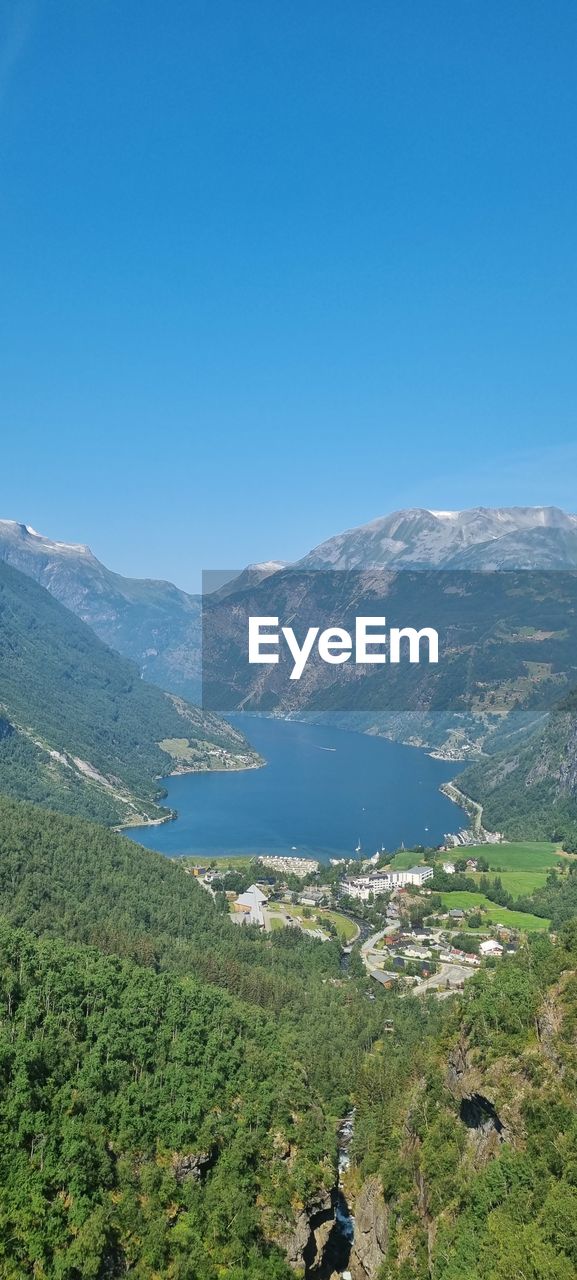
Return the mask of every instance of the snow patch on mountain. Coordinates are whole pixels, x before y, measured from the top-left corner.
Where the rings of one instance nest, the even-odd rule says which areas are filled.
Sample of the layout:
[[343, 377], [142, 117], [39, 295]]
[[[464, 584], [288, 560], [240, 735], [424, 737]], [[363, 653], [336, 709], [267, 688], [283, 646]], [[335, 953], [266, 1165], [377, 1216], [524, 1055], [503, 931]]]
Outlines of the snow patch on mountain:
[[[530, 568], [534, 567], [577, 568], [577, 515], [566, 513], [556, 507], [543, 507], [481, 508], [452, 511], [418, 508], [400, 510], [335, 536], [315, 548], [299, 562], [299, 567], [348, 569], [382, 567], [410, 567]], [[503, 565], [499, 562], [502, 543]]]
[[30, 525], [7, 519], [0, 519], [0, 525], [4, 527], [2, 532], [9, 535], [15, 541], [24, 544], [31, 550], [37, 550], [43, 552], [61, 553], [65, 555], [72, 555], [93, 556], [89, 546], [82, 544], [74, 544], [51, 540], [38, 532]]

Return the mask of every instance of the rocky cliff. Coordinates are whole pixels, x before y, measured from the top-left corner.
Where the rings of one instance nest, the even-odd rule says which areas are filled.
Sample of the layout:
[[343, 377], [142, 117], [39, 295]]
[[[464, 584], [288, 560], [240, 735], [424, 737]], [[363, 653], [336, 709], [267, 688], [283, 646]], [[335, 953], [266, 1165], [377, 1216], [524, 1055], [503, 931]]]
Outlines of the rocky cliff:
[[371, 1176], [363, 1182], [354, 1202], [355, 1229], [349, 1262], [349, 1267], [353, 1280], [375, 1280], [386, 1256], [388, 1241], [388, 1210], [384, 1197], [381, 1180], [376, 1176]]
[[[480, 973], [446, 1013], [446, 1021], [434, 1047], [416, 1055], [415, 1068], [382, 1096], [383, 1117], [375, 1116], [379, 1170], [365, 1178], [355, 1199], [356, 1232], [349, 1266], [354, 1280], [472, 1280], [575, 1280], [577, 1263], [577, 923], [564, 924], [556, 944], [536, 937], [520, 954]], [[383, 1080], [391, 1081], [390, 1069], [383, 1063]], [[372, 1074], [373, 1096], [379, 1078]]]
[[549, 839], [568, 836], [574, 840], [577, 836], [577, 696], [573, 692], [541, 721], [535, 732], [519, 743], [512, 740], [507, 750], [486, 758], [459, 775], [459, 786], [471, 797], [483, 805], [483, 826], [502, 831], [511, 838]]

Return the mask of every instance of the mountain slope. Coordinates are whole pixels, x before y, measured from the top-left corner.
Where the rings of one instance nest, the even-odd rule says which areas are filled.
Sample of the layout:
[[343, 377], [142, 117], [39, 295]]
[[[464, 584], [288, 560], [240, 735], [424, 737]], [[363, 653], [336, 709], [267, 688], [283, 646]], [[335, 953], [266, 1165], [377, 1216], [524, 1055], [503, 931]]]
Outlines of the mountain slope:
[[387, 1054], [367, 1060], [357, 1124], [357, 1151], [365, 1179], [355, 1205], [356, 1220], [365, 1228], [358, 1241], [380, 1244], [375, 1268], [357, 1274], [382, 1280], [573, 1280], [577, 1272], [577, 1062], [575, 1032], [577, 1012], [577, 933], [574, 920], [562, 929], [556, 946], [546, 938], [532, 939], [515, 955], [476, 975], [450, 1010], [443, 1033], [418, 1047], [408, 1073], [391, 1035]]
[[[322, 1254], [334, 1224], [337, 1122], [347, 1108], [361, 1058], [380, 1033], [384, 992], [372, 1002], [362, 998], [367, 979], [342, 978], [340, 948], [285, 929], [267, 938], [229, 922], [226, 904], [214, 901], [180, 866], [96, 825], [0, 798], [0, 1060], [3, 1066], [0, 1105], [0, 1273], [8, 1278], [62, 1276], [63, 1280], [93, 1280], [130, 1274], [141, 1280], [220, 1280], [289, 1280], [283, 1250], [301, 1270], [325, 1278]], [[413, 1012], [411, 1036], [421, 1040], [430, 1014], [419, 1005]]]
[[190, 768], [225, 767], [255, 763], [256, 759], [239, 733], [217, 718], [204, 713], [142, 681], [135, 665], [109, 649], [86, 626], [29, 577], [0, 562], [0, 788], [13, 794], [109, 821], [133, 820], [139, 815], [158, 815], [156, 778], [173, 770], [184, 756]]
[[[316, 950], [326, 973], [338, 970], [338, 952], [301, 940], [296, 948], [276, 947], [277, 966], [261, 939], [235, 929], [203, 890], [176, 865], [94, 825], [0, 798], [0, 972], [2, 1088], [0, 1102], [0, 1273], [8, 1278], [62, 1276], [64, 1280], [98, 1280], [130, 1273], [140, 1280], [230, 1276], [243, 1280], [289, 1280], [289, 1268], [266, 1234], [291, 1228], [294, 1203], [311, 1194], [326, 1194], [334, 1178], [334, 1135], [329, 1117], [330, 1084], [323, 1097], [309, 1075], [311, 1035], [299, 1061], [293, 1032], [279, 1029], [280, 1012], [290, 995], [296, 1007], [315, 995], [329, 1008], [333, 997], [315, 974]], [[247, 1000], [217, 988], [219, 967], [231, 992], [246, 990]], [[201, 966], [212, 969], [207, 982]]]
[[483, 805], [483, 823], [489, 829], [502, 831], [511, 839], [527, 837], [534, 839], [563, 838], [567, 850], [577, 848], [577, 693], [573, 692], [561, 702], [528, 738], [508, 745], [507, 749], [477, 762], [458, 777], [458, 786], [468, 795]]
[[[147, 680], [194, 701], [201, 695], [201, 600], [167, 582], [133, 579], [115, 573], [98, 561], [88, 547], [54, 541], [15, 521], [0, 520], [0, 558], [38, 581], [62, 603], [92, 627], [101, 640], [136, 662]], [[395, 568], [577, 568], [577, 517], [553, 507], [489, 509], [485, 508], [447, 512], [418, 509], [400, 510], [326, 540], [296, 564], [297, 569], [390, 567]], [[234, 590], [250, 589], [267, 574], [281, 572], [287, 567], [277, 562], [248, 567], [235, 581]]]
[[326, 569], [455, 567], [477, 569], [510, 567], [523, 568], [577, 568], [577, 517], [553, 507], [530, 508], [477, 508], [459, 511], [437, 511], [418, 508], [398, 511], [332, 537], [309, 552], [299, 563], [300, 568]]
[[[98, 827], [0, 798], [0, 1057], [3, 1072], [0, 1108], [0, 1270], [9, 1277], [60, 1275], [67, 1280], [94, 1280], [131, 1273], [139, 1280], [220, 1280], [290, 1280], [282, 1249], [310, 1280], [349, 1270], [355, 1280], [558, 1280], [574, 1277], [577, 1148], [575, 1051], [577, 936], [574, 920], [562, 928], [556, 946], [544, 937], [532, 939], [518, 954], [478, 973], [455, 1003], [420, 1000], [375, 990], [373, 1003], [363, 998], [367, 979], [343, 978], [337, 948], [285, 930], [266, 939], [232, 925], [205, 892], [176, 865]], [[351, 1099], [356, 1103], [355, 1137], [344, 1187], [356, 1221], [352, 1251], [333, 1266], [326, 1255], [334, 1223], [335, 1126]]]
[[[205, 702], [216, 710], [247, 709], [281, 715], [344, 716], [340, 723], [442, 750], [453, 758], [470, 755], [514, 724], [529, 723], [553, 705], [575, 681], [577, 517], [549, 507], [448, 511], [404, 510], [339, 535], [313, 550], [302, 561], [247, 584], [237, 580], [227, 597], [209, 596], [204, 609]], [[401, 666], [360, 671], [352, 660], [336, 669], [317, 659], [314, 649], [300, 679], [289, 681], [290, 662], [281, 644], [279, 662], [265, 669], [246, 663], [247, 618], [260, 615], [290, 620], [298, 636], [306, 635], [308, 626], [343, 627], [352, 635], [358, 614], [386, 616], [388, 624], [405, 625], [408, 618], [436, 626], [444, 651], [438, 667], [409, 671]]]
[[88, 547], [57, 542], [43, 537], [26, 525], [0, 520], [0, 558], [35, 579], [63, 604], [88, 624], [105, 643], [136, 662], [146, 680], [192, 700], [198, 699], [200, 686], [200, 603], [198, 597], [190, 595], [168, 582], [127, 578], [113, 572], [96, 559]]
[[[274, 1039], [274, 1025], [214, 989], [189, 979], [187, 984], [60, 941], [40, 941], [0, 924], [0, 999], [8, 1012], [0, 1027], [2, 1094], [0, 1102], [0, 1273], [9, 1280], [60, 1276], [66, 1280], [98, 1280], [131, 1274], [136, 1280], [204, 1279], [290, 1280], [290, 1266], [264, 1236], [264, 1211], [277, 1195], [296, 1196], [302, 1180], [320, 1185], [322, 1174], [305, 1131], [320, 1133], [318, 1099], [308, 1096], [297, 1072], [287, 1072]], [[296, 1117], [289, 1133], [295, 1154], [290, 1170], [274, 1152], [274, 1135], [284, 1129], [287, 1109]]]

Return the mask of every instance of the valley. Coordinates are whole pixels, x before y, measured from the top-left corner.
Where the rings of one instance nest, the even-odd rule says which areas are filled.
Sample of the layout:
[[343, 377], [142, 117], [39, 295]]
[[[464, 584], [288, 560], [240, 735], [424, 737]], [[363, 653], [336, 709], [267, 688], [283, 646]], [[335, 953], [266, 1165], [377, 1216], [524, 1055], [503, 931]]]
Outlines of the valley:
[[577, 667], [576, 340], [577, 6], [458, 0], [179, 3], [7, 0], [0, 8], [1, 199], [0, 824], [0, 1280], [577, 1280]]
[[170, 816], [157, 779], [173, 769], [247, 768], [261, 762], [241, 734], [224, 721], [144, 682], [136, 666], [103, 644], [87, 625], [74, 616], [32, 579], [0, 561], [0, 786], [8, 794], [113, 824], [127, 824]]
[[[180, 626], [196, 628], [194, 606], [168, 585], [117, 579], [84, 549], [50, 542], [24, 527], [0, 528], [0, 947], [4, 1086], [0, 1109], [5, 1196], [0, 1206], [0, 1269], [15, 1277], [182, 1276], [183, 1280], [342, 1280], [514, 1280], [528, 1251], [539, 1263], [530, 1280], [570, 1280], [576, 1260], [573, 1247], [574, 1047], [577, 892], [575, 841], [574, 697], [570, 690], [572, 632], [556, 625], [517, 630], [507, 643], [514, 656], [504, 684], [486, 649], [485, 692], [471, 701], [481, 727], [470, 756], [442, 744], [471, 741], [445, 709], [398, 707], [388, 726], [370, 705], [339, 719], [332, 708], [269, 707], [276, 715], [224, 718], [185, 700], [201, 669], [175, 661]], [[501, 513], [497, 540], [491, 513], [404, 513], [318, 549], [319, 564], [373, 555], [419, 563], [425, 538], [434, 563], [559, 551], [571, 562], [574, 518], [543, 512]], [[242, 901], [256, 878], [263, 886], [262, 922]], [[466, 843], [439, 848], [467, 814], [473, 823]], [[283, 566], [268, 566], [267, 577], [289, 593], [294, 580]], [[240, 591], [261, 591], [262, 573], [245, 574]], [[529, 698], [519, 723], [510, 715], [511, 700]], [[31, 1232], [28, 1207], [31, 1195], [41, 1231]], [[393, 739], [425, 742], [429, 752]]]

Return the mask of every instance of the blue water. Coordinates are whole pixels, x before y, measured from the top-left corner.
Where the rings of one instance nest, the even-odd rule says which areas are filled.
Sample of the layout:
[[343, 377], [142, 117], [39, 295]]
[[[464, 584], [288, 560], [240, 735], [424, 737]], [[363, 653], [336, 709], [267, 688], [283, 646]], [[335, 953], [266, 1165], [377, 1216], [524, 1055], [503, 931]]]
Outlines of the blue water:
[[135, 829], [129, 834], [141, 844], [169, 855], [190, 854], [213, 857], [233, 853], [309, 853], [325, 861], [330, 856], [351, 856], [360, 839], [364, 856], [370, 856], [383, 845], [390, 850], [405, 845], [440, 843], [445, 832], [456, 830], [466, 819], [462, 811], [438, 792], [439, 785], [459, 773], [459, 765], [431, 759], [425, 752], [361, 734], [292, 722], [238, 716], [235, 721], [267, 762], [265, 768], [227, 773], [188, 774], [166, 780], [167, 805], [178, 811], [178, 820], [158, 827]]

